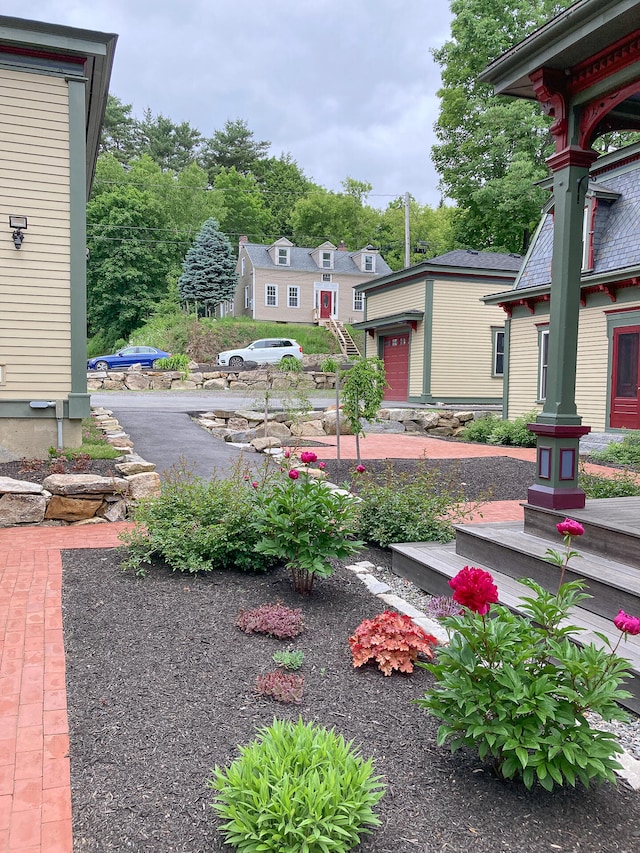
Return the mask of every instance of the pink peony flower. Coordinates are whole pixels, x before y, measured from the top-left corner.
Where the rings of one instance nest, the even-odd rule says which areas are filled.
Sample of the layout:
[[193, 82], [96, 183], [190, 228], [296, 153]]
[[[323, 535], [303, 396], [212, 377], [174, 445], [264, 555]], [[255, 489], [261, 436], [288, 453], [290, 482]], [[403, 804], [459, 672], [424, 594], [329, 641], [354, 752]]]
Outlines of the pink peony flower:
[[289, 478], [293, 480], [297, 480], [299, 476], [299, 472], [295, 469], [290, 469], [288, 473]]
[[559, 533], [564, 536], [579, 536], [584, 534], [584, 527], [578, 522], [567, 517], [564, 522], [560, 522], [556, 526]]
[[613, 620], [615, 625], [621, 632], [635, 636], [640, 635], [640, 618], [628, 615], [621, 609], [618, 614]]
[[360, 464], [356, 466], [355, 470], [359, 473], [363, 473], [366, 471], [366, 467], [364, 465]]
[[255, 481], [253, 481], [252, 484], [251, 484], [254, 489], [257, 489], [259, 484]]
[[474, 567], [465, 566], [460, 572], [447, 583], [454, 591], [453, 599], [458, 603], [481, 615], [487, 614], [490, 604], [498, 602], [498, 591], [491, 575], [484, 570]]
[[310, 451], [303, 451], [300, 455], [300, 459], [303, 464], [313, 463], [317, 461], [317, 456], [314, 452]]
[[291, 455], [290, 451], [286, 450], [283, 454], [284, 458], [289, 459]]
[[326, 463], [324, 462], [320, 462], [318, 463], [318, 467], [320, 470], [324, 470], [326, 466]]

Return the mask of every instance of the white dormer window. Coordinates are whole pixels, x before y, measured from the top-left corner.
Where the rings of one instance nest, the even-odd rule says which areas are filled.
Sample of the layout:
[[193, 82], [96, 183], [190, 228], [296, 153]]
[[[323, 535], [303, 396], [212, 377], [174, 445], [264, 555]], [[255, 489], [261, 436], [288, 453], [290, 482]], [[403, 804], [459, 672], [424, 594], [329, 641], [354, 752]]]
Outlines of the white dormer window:
[[363, 254], [363, 271], [368, 272], [375, 272], [375, 256], [372, 254]]
[[333, 269], [333, 253], [329, 251], [323, 251], [321, 254], [321, 264], [322, 268], [327, 269]]
[[277, 252], [277, 265], [289, 266], [289, 248], [278, 247]]

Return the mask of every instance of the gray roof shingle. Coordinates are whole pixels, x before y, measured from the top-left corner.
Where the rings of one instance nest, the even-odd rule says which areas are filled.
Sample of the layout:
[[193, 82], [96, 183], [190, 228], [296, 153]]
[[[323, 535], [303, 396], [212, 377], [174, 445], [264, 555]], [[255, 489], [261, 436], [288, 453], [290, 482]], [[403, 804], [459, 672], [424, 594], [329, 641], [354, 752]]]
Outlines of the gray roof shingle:
[[[594, 225], [594, 269], [585, 274], [585, 281], [591, 276], [606, 273], [640, 264], [640, 162], [636, 162], [633, 168], [625, 167], [617, 174], [610, 172], [606, 174], [606, 181], [596, 181], [594, 188], [618, 193], [618, 198], [599, 198]], [[553, 241], [553, 217], [549, 212], [544, 218], [542, 225], [516, 286], [518, 290], [550, 284]]]
[[442, 266], [471, 267], [481, 269], [519, 271], [522, 262], [522, 256], [515, 254], [510, 254], [458, 249], [430, 259], [425, 263]]
[[261, 268], [282, 269], [289, 269], [308, 272], [328, 272], [336, 274], [349, 274], [374, 277], [390, 273], [391, 269], [381, 255], [377, 254], [375, 264], [375, 273], [363, 272], [355, 262], [353, 257], [360, 252], [350, 252], [334, 249], [334, 268], [330, 270], [320, 268], [310, 254], [317, 247], [309, 248], [290, 246], [290, 265], [286, 267], [274, 264], [268, 252], [270, 246], [260, 244], [244, 243], [243, 246], [246, 250], [254, 267]]

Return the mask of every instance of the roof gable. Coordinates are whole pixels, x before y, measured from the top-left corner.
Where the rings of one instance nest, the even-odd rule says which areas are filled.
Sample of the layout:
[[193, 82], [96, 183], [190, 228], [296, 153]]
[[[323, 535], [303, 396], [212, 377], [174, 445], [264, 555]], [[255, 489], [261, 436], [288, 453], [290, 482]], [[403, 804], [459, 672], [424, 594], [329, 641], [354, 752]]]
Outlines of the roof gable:
[[[376, 273], [363, 272], [353, 258], [363, 250], [356, 252], [339, 251], [329, 243], [322, 244], [322, 250], [326, 247], [334, 251], [333, 258], [333, 269], [322, 271], [311, 254], [316, 251], [316, 247], [298, 247], [287, 241], [283, 243], [278, 241], [270, 246], [263, 244], [243, 243], [242, 247], [246, 252], [253, 266], [258, 269], [291, 270], [320, 274], [324, 272], [330, 272], [335, 275], [344, 274], [357, 275], [361, 277], [374, 277], [390, 273], [391, 269], [380, 254], [376, 255]], [[275, 263], [269, 251], [273, 246], [285, 246], [289, 248], [289, 263], [286, 267]]]

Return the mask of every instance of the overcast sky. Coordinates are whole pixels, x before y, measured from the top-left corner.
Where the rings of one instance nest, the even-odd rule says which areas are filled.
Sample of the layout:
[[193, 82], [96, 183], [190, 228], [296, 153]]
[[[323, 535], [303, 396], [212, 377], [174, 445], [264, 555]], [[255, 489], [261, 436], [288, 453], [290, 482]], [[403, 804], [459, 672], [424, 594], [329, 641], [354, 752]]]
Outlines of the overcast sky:
[[341, 190], [340, 183], [347, 176], [373, 184], [369, 203], [381, 207], [408, 190], [421, 203], [436, 206], [440, 197], [430, 155], [438, 109], [439, 68], [431, 57], [430, 48], [439, 46], [449, 37], [449, 0], [33, 0], [14, 14], [32, 19], [119, 34], [110, 91], [132, 107], [137, 118], [148, 107], [178, 123], [185, 120], [208, 137], [228, 119], [245, 119], [257, 140], [270, 140], [272, 156], [289, 152], [308, 177], [331, 190]]

